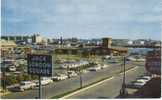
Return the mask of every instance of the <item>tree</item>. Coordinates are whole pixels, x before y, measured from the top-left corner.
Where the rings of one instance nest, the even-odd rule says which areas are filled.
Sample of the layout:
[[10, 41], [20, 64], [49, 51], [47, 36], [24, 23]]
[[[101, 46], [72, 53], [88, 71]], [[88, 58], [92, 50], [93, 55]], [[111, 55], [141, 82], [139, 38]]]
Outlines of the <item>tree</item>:
[[23, 80], [26, 81], [27, 80], [31, 80], [31, 76], [27, 74], [24, 74], [23, 76]]
[[18, 75], [16, 78], [16, 79], [18, 82], [19, 83], [24, 80], [23, 75]]
[[6, 77], [6, 82], [5, 80], [6, 85], [9, 85], [18, 83], [18, 82], [15, 76], [8, 76], [10, 77]]

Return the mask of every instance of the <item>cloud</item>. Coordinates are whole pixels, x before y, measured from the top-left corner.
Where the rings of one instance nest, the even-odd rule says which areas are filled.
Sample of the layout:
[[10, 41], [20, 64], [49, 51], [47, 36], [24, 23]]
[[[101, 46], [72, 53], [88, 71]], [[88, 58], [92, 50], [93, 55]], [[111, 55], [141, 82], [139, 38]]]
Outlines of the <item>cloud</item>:
[[[3, 25], [2, 33], [21, 33], [28, 32], [26, 33], [42, 32], [43, 34], [52, 35], [49, 33], [55, 33], [54, 36], [58, 36], [57, 33], [62, 33], [66, 37], [71, 35], [79, 37], [93, 37], [107, 36], [111, 35], [115, 37], [122, 37], [129, 38], [128, 34], [132, 33], [139, 37], [139, 34], [136, 33], [148, 34], [146, 36], [151, 37], [151, 34], [157, 33], [159, 35], [161, 31], [160, 25], [161, 9], [160, 0], [123, 0], [121, 3], [121, 0], [19, 0], [21, 1], [13, 0], [2, 0], [2, 27]], [[160, 38], [158, 36], [154, 38]]]

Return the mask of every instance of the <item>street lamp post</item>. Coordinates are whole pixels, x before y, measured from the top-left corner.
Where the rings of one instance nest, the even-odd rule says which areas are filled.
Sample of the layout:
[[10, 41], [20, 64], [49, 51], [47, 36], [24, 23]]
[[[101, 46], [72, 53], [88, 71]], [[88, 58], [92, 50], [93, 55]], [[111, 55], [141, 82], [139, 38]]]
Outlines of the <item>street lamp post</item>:
[[[81, 74], [81, 68], [79, 66], [79, 70], [80, 82], [80, 88], [82, 88], [82, 74], [81, 76], [82, 72]], [[79, 51], [79, 55], [81, 59], [81, 53], [83, 52]]]
[[[68, 72], [70, 69], [68, 64], [66, 68], [67, 68], [67, 75], [69, 79], [70, 77], [69, 72]], [[69, 55], [68, 60], [69, 62], [70, 58], [71, 51], [68, 51], [68, 57]]]
[[125, 78], [125, 67], [126, 61], [126, 57], [124, 57], [123, 61], [124, 59], [124, 65], [123, 63], [124, 67], [123, 65], [124, 69], [123, 76], [123, 80], [122, 87], [120, 91], [120, 95], [121, 97], [125, 97], [129, 94], [128, 93], [126, 89]]
[[79, 72], [80, 82], [80, 88], [82, 88], [82, 74], [81, 76], [82, 72], [81, 74], [81, 70], [82, 69], [78, 68]]

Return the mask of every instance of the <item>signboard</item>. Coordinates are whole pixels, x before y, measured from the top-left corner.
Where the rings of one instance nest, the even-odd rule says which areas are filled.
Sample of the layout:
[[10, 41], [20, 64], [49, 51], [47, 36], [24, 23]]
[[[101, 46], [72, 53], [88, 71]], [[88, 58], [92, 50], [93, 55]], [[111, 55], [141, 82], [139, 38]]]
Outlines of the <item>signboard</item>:
[[52, 76], [52, 56], [50, 55], [36, 54], [28, 54], [27, 57], [28, 73], [33, 75], [48, 76]]
[[155, 50], [153, 51], [148, 52], [146, 59], [146, 63], [145, 66], [146, 70], [153, 74], [157, 74], [160, 75], [161, 73], [161, 54], [159, 49], [159, 51]]

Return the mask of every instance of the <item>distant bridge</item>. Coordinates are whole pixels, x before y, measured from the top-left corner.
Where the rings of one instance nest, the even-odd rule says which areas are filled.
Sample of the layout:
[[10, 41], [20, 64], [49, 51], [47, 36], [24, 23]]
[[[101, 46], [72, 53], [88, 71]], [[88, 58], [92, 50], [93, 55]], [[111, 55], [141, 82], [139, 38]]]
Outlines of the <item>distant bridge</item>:
[[161, 46], [157, 46], [149, 45], [128, 45], [123, 47], [134, 48], [161, 48]]

